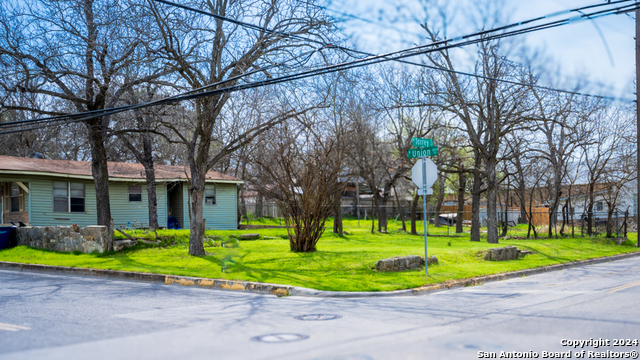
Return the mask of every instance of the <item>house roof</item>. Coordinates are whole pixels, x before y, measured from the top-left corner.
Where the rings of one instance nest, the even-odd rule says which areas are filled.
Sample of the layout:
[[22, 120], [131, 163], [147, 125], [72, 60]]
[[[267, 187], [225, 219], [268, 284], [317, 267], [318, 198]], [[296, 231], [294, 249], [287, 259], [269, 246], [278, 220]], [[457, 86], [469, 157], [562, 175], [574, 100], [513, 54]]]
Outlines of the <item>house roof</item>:
[[[44, 175], [57, 177], [80, 178], [92, 179], [91, 162], [81, 161], [55, 160], [4, 156], [0, 156], [0, 174], [35, 175]], [[109, 178], [112, 181], [137, 181], [145, 179], [145, 172], [142, 164], [134, 163], [108, 162]], [[156, 180], [165, 181], [173, 181], [186, 180], [189, 172], [189, 167], [183, 166], [154, 165]], [[224, 183], [242, 183], [242, 180], [233, 177], [228, 175], [213, 171], [209, 171], [206, 176], [208, 181]]]

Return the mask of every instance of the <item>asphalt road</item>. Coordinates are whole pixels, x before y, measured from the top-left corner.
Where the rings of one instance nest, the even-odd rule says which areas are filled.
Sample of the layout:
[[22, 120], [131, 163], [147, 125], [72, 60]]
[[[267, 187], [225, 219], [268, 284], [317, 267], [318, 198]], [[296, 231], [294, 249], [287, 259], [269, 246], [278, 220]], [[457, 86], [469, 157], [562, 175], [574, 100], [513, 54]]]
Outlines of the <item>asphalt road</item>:
[[[271, 296], [95, 278], [8, 271], [0, 271], [0, 359], [308, 359], [327, 360], [430, 359], [477, 359], [479, 351], [493, 352], [499, 357], [501, 352], [535, 352], [543, 359], [543, 351], [560, 352], [585, 350], [588, 358], [589, 351], [638, 352], [639, 346], [613, 346], [613, 339], [640, 339], [640, 257], [442, 292], [423, 296], [353, 299], [336, 299]], [[562, 339], [585, 340], [592, 339], [610, 339], [610, 346], [577, 348], [561, 346]], [[318, 319], [314, 316], [301, 319], [295, 317], [310, 314], [325, 314]]]

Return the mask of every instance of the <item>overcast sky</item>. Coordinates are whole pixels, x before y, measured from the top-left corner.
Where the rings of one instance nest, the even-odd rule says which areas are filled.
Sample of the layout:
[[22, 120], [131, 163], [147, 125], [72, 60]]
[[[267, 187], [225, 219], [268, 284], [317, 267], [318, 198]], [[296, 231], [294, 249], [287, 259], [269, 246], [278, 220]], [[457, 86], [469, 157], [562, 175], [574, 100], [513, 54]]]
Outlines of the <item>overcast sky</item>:
[[[540, 78], [549, 85], [570, 89], [579, 80], [590, 79], [590, 85], [583, 90], [592, 93], [634, 99], [635, 54], [634, 49], [635, 21], [630, 15], [616, 15], [519, 36], [512, 40], [517, 44], [526, 44], [530, 52], [536, 51], [542, 55], [536, 58]], [[425, 0], [352, 0], [346, 1], [324, 0], [332, 15], [341, 20], [340, 26], [353, 46], [361, 50], [379, 53], [427, 43], [418, 22], [426, 18], [425, 13], [419, 2]], [[600, 0], [504, 0], [504, 5], [494, 9], [500, 13], [499, 23], [505, 24], [520, 21], [568, 9], [604, 2]], [[451, 38], [478, 30], [481, 17], [469, 0], [447, 0], [448, 12], [451, 17], [447, 27], [447, 37]], [[474, 50], [470, 48], [457, 54], [461, 67], [470, 66], [468, 61]], [[442, 24], [437, 13], [432, 13], [428, 22], [439, 28]], [[538, 67], [556, 68], [563, 78], [559, 79], [557, 73], [543, 70]], [[509, 54], [510, 58], [515, 61], [521, 60], [518, 54]], [[345, 15], [352, 15], [368, 21], [356, 20]], [[488, 4], [496, 5], [500, 1], [486, 0]], [[433, 11], [436, 6], [428, 6], [426, 10]], [[554, 20], [572, 15], [563, 14]]]

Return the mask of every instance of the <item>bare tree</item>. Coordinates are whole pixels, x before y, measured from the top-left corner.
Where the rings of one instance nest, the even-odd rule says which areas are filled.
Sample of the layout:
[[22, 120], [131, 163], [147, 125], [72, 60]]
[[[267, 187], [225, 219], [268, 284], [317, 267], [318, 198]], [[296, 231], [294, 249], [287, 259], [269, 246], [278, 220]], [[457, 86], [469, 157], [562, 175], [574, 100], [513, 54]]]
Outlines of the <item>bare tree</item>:
[[[557, 214], [561, 197], [565, 195], [562, 191], [569, 168], [580, 146], [589, 142], [588, 128], [583, 120], [584, 116], [590, 116], [586, 114], [582, 116], [576, 116], [576, 108], [581, 105], [575, 100], [573, 95], [566, 95], [555, 93], [547, 93], [542, 95], [540, 91], [532, 90], [537, 102], [539, 121], [535, 130], [541, 134], [544, 147], [538, 150], [539, 156], [543, 157], [551, 165], [552, 176], [549, 182], [549, 223], [548, 236], [552, 238], [557, 219]], [[594, 108], [587, 109], [582, 105], [582, 111], [594, 111]]]
[[399, 181], [405, 179], [414, 162], [408, 159], [408, 151], [412, 146], [412, 137], [428, 137], [434, 130], [440, 126], [439, 117], [435, 115], [431, 108], [421, 106], [421, 96], [420, 75], [401, 69], [380, 69], [381, 77], [378, 81], [370, 85], [374, 85], [370, 92], [376, 100], [375, 107], [377, 112], [381, 114], [382, 126], [372, 129], [380, 138], [381, 143], [377, 150], [376, 156], [379, 161], [380, 181], [380, 193], [376, 192], [376, 205], [379, 210], [379, 231], [387, 231], [387, 216], [386, 209], [393, 189]]
[[297, 125], [284, 123], [272, 129], [262, 143], [266, 150], [255, 155], [254, 161], [259, 168], [258, 178], [263, 186], [262, 190], [275, 200], [283, 211], [288, 231], [291, 250], [297, 252], [315, 252], [317, 244], [325, 230], [325, 221], [333, 214], [335, 197], [340, 194], [348, 180], [343, 175], [346, 156], [339, 144], [340, 137], [330, 132], [324, 132], [317, 128], [317, 124], [306, 122]]
[[586, 207], [587, 215], [587, 234], [593, 235], [593, 213], [597, 192], [603, 190], [608, 186], [605, 182], [609, 172], [615, 166], [615, 162], [620, 160], [617, 156], [619, 148], [626, 142], [628, 138], [627, 134], [631, 125], [629, 121], [621, 121], [618, 112], [605, 109], [601, 107], [596, 111], [590, 111], [582, 116], [582, 121], [591, 123], [591, 127], [589, 133], [592, 140], [582, 145], [584, 153], [584, 169], [586, 172], [585, 177], [587, 181]]
[[[148, 51], [155, 43], [137, 3], [126, 0], [113, 1], [93, 0], [26, 0], [21, 2], [5, 1], [0, 6], [0, 64], [9, 64], [0, 73], [0, 86], [4, 92], [11, 94], [30, 93], [42, 98], [57, 99], [72, 106], [75, 112], [81, 113], [113, 107], [124, 93], [135, 86], [153, 81], [168, 72], [162, 65], [143, 75], [132, 77], [125, 76], [125, 71], [130, 64], [147, 59]], [[106, 141], [109, 117], [103, 116], [84, 121], [89, 141], [93, 176], [96, 190], [97, 216], [98, 224], [110, 227], [111, 221], [109, 194]], [[26, 110], [49, 115], [61, 114], [58, 109], [47, 107], [18, 107], [14, 110]], [[11, 72], [4, 72], [6, 68], [16, 70]]]
[[[159, 228], [157, 204], [154, 151], [157, 147], [157, 141], [174, 142], [165, 132], [162, 126], [164, 121], [171, 121], [168, 119], [163, 121], [161, 117], [168, 115], [171, 119], [175, 114], [175, 108], [166, 110], [161, 107], [154, 107], [145, 109], [133, 110], [134, 121], [132, 125], [128, 118], [129, 113], [119, 114], [114, 118], [123, 118], [108, 134], [117, 136], [125, 147], [134, 157], [137, 162], [143, 165], [145, 171], [146, 187], [148, 201], [149, 229], [154, 230]], [[128, 93], [127, 101], [133, 104], [148, 101], [156, 100], [156, 90], [148, 86], [142, 95], [132, 89]]]
[[[495, 79], [510, 77], [526, 80], [526, 70], [508, 61], [498, 53], [498, 44], [482, 43], [476, 73], [484, 77], [472, 79], [463, 79], [455, 72], [443, 72], [441, 82], [433, 93], [433, 88], [425, 90], [433, 94], [432, 105], [437, 106], [457, 117], [460, 122], [460, 128], [467, 133], [474, 151], [475, 163], [473, 189], [472, 193], [474, 202], [471, 239], [479, 242], [479, 195], [484, 191], [481, 180], [486, 184], [487, 208], [487, 242], [498, 243], [496, 199], [498, 190], [497, 167], [505, 136], [526, 126], [531, 106], [528, 100], [529, 92], [526, 86], [501, 83]], [[448, 70], [454, 70], [453, 63], [447, 50], [443, 50], [429, 57], [433, 64]], [[425, 23], [424, 27], [434, 41], [439, 38]]]
[[[309, 42], [301, 42], [283, 34], [314, 36], [322, 41], [327, 25], [320, 8], [307, 3], [290, 0], [252, 2], [248, 1], [228, 1], [218, 0], [204, 3], [194, 2], [188, 4], [215, 15], [226, 16], [255, 24], [274, 31], [259, 31], [241, 27], [236, 23], [228, 22], [218, 18], [213, 19], [172, 7], [157, 6], [151, 2], [150, 9], [163, 39], [163, 54], [188, 88], [197, 90], [209, 84], [213, 90], [236, 85], [240, 76], [257, 68], [263, 68], [286, 59], [302, 58], [305, 50], [314, 49]], [[189, 189], [191, 218], [189, 255], [204, 255], [203, 238], [204, 231], [203, 206], [206, 173], [225, 157], [249, 143], [257, 136], [272, 127], [299, 114], [301, 110], [291, 107], [260, 123], [250, 122], [235, 125], [224, 122], [221, 116], [230, 97], [230, 92], [194, 100], [195, 125], [190, 133], [181, 135], [188, 152], [190, 183]], [[229, 129], [222, 138], [213, 136], [222, 132], [215, 129]]]
[[619, 110], [614, 113], [614, 120], [616, 123], [614, 136], [623, 139], [612, 146], [613, 158], [609, 163], [606, 170], [602, 175], [601, 183], [605, 186], [602, 190], [601, 197], [606, 205], [607, 210], [606, 237], [613, 237], [614, 228], [614, 224], [613, 216], [616, 211], [622, 211], [623, 197], [633, 196], [633, 191], [629, 186], [636, 178], [637, 151], [635, 145], [635, 122], [634, 115], [628, 113], [623, 110]]

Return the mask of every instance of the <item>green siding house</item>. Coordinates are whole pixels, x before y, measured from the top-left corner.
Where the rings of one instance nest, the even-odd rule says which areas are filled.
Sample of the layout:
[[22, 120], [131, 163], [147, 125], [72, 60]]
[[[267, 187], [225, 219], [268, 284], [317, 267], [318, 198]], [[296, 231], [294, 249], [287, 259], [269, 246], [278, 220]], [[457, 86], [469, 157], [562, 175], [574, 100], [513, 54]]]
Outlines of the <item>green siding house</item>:
[[[95, 189], [89, 162], [54, 160], [0, 156], [0, 223], [5, 224], [20, 222], [34, 226], [78, 225], [82, 226], [97, 225]], [[109, 162], [109, 185], [111, 212], [115, 227], [148, 227], [148, 202], [144, 169], [141, 164]], [[155, 165], [158, 221], [161, 227], [167, 227], [169, 217], [175, 218], [181, 228], [189, 228], [190, 220], [188, 203], [189, 199], [187, 178], [188, 168], [176, 166]], [[242, 181], [227, 175], [211, 171], [207, 175], [207, 181], [205, 193], [204, 215], [207, 229], [237, 229], [237, 187]]]

